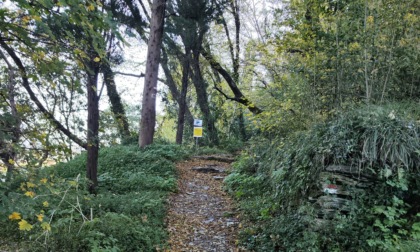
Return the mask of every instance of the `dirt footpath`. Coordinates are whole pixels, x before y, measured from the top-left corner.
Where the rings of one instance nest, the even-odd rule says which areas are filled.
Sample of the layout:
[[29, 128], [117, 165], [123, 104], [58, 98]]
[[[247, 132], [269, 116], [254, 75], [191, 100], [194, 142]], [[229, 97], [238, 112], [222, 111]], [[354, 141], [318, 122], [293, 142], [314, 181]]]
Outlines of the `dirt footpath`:
[[178, 163], [177, 167], [179, 175], [178, 185], [179, 189], [178, 193], [171, 195], [170, 200], [167, 222], [168, 228], [170, 235], [169, 243], [170, 247], [169, 251], [186, 251], [190, 252], [195, 251], [234, 252], [245, 251], [237, 247], [237, 235], [239, 224], [238, 217], [231, 200], [222, 188], [223, 180], [230, 168], [229, 162], [222, 157], [223, 162], [215, 160], [204, 160], [210, 157], [196, 157], [190, 160]]

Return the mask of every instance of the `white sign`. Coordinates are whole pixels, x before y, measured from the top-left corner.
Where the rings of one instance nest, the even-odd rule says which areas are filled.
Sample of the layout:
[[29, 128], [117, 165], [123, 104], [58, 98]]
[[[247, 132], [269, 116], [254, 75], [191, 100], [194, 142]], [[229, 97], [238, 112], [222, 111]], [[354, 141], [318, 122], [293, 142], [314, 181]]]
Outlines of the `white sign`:
[[323, 188], [324, 192], [324, 193], [331, 194], [337, 194], [338, 192], [338, 186], [333, 184], [328, 184]]
[[194, 119], [194, 127], [202, 127], [202, 120], [198, 119]]

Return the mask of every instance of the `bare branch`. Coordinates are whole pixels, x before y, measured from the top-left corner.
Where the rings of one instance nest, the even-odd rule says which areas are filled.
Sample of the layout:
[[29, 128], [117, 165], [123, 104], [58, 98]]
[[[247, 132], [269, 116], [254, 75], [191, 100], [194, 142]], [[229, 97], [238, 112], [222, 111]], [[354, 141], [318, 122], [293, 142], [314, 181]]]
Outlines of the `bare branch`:
[[117, 74], [127, 76], [139, 78], [145, 77], [145, 74], [144, 73], [136, 74], [131, 73], [127, 73], [116, 71], [114, 71], [114, 74]]

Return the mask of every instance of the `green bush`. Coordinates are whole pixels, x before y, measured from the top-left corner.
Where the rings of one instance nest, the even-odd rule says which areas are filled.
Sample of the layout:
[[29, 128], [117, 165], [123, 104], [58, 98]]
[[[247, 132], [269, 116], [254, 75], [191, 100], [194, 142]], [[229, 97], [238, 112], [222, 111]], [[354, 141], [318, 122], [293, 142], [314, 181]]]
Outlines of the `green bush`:
[[[235, 165], [235, 171], [225, 179], [228, 191], [238, 198], [246, 217], [252, 224], [245, 228], [241, 236], [244, 245], [255, 251], [307, 251], [307, 247], [314, 251], [397, 251], [410, 246], [416, 247], [420, 240], [420, 223], [417, 215], [420, 211], [419, 169], [420, 165], [420, 113], [417, 104], [393, 104], [384, 106], [366, 106], [337, 116], [306, 131], [294, 133], [285, 138], [254, 141], [253, 147], [249, 148]], [[362, 193], [349, 190], [350, 204], [342, 211], [336, 211], [332, 218], [321, 215], [313, 197], [320, 194], [320, 175], [329, 165], [343, 165], [352, 167], [360, 173], [371, 178], [370, 186], [363, 188]]]

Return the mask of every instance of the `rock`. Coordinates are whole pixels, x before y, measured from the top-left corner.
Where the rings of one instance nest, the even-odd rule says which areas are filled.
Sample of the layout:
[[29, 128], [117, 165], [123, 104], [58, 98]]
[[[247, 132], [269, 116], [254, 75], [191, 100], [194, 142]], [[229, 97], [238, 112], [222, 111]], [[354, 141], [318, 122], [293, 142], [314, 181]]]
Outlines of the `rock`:
[[213, 168], [215, 167], [211, 167], [205, 166], [207, 167], [192, 167], [191, 169], [198, 172], [207, 173], [221, 173], [225, 172], [223, 168], [217, 167]]
[[214, 155], [210, 156], [194, 156], [193, 158], [197, 159], [208, 160], [213, 160], [226, 163], [231, 163], [235, 161], [235, 158], [233, 156], [227, 155]]

